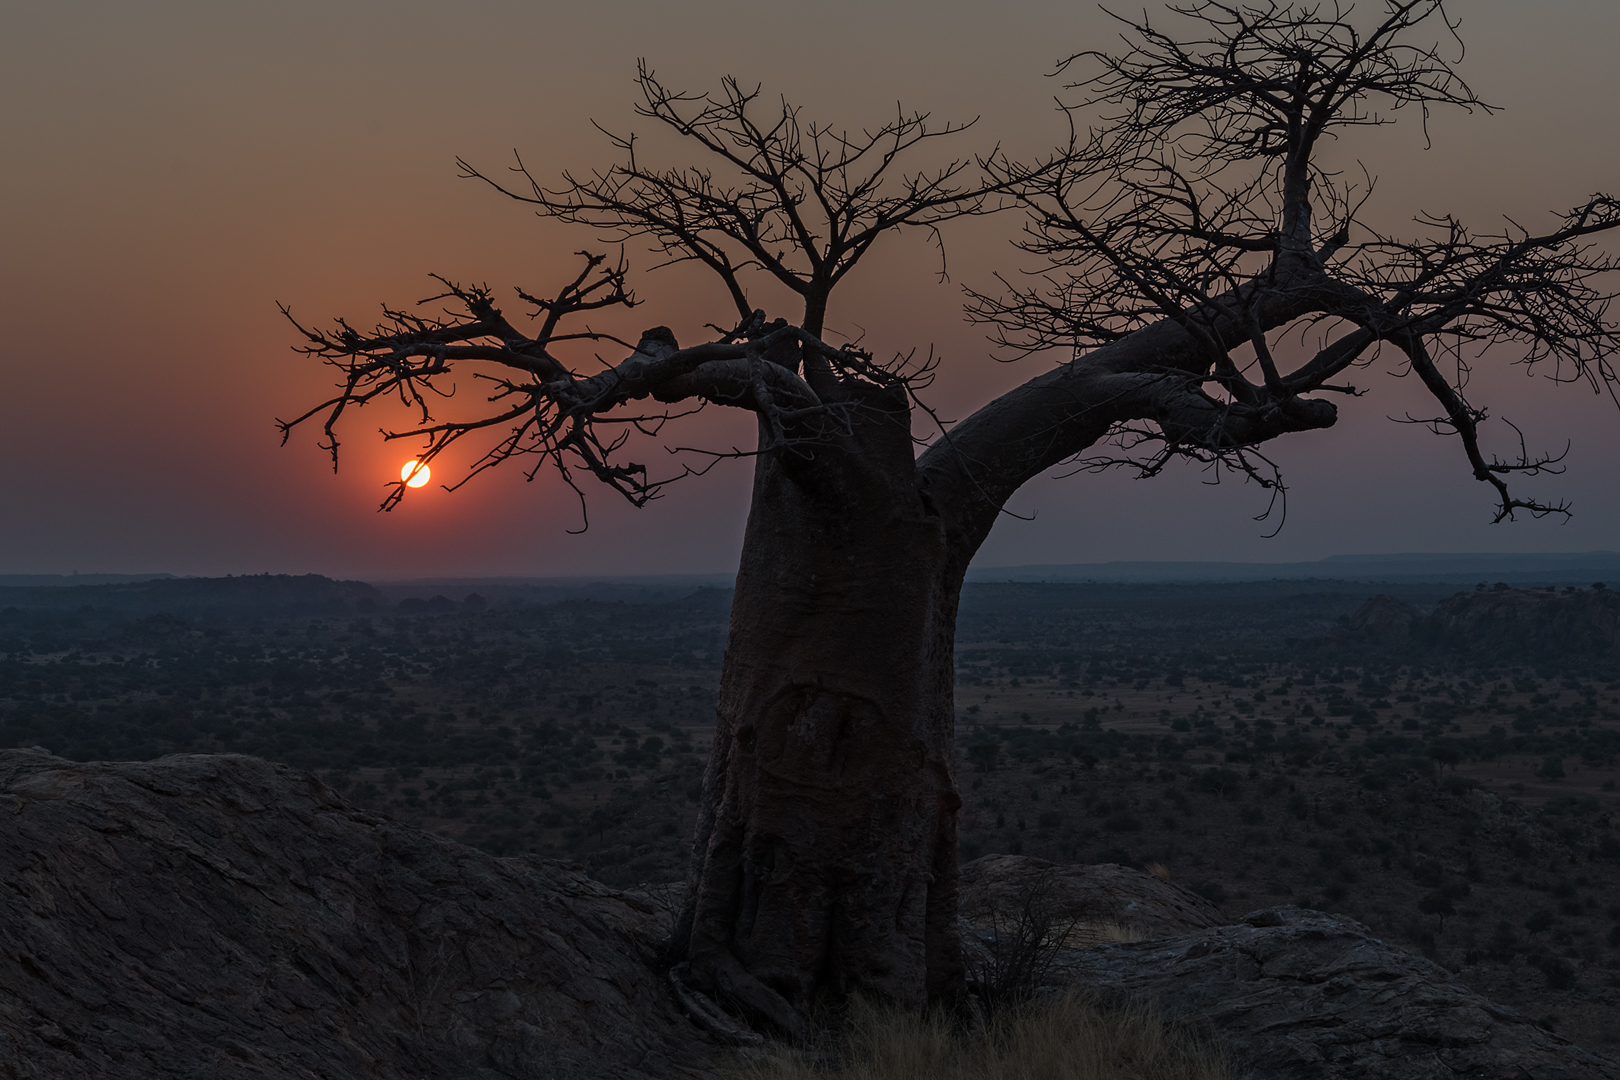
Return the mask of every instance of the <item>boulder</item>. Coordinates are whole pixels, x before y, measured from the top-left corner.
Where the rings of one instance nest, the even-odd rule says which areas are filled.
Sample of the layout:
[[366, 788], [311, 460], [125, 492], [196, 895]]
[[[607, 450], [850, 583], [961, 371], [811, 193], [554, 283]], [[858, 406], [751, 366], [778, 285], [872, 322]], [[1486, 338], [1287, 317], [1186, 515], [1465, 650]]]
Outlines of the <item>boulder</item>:
[[981, 923], [992, 914], [1004, 917], [1031, 906], [1043, 921], [1066, 930], [1069, 941], [1140, 940], [1169, 937], [1225, 924], [1226, 920], [1218, 907], [1192, 890], [1142, 871], [1113, 864], [1063, 865], [1025, 856], [989, 855], [961, 866], [960, 905], [963, 918], [971, 924]]
[[355, 809], [308, 773], [241, 755], [183, 755], [136, 763], [76, 763], [34, 751], [0, 751], [0, 1076], [10, 1080], [322, 1077], [328, 1079], [579, 1077], [630, 1079], [709, 1076], [714, 1046], [678, 1012], [648, 959], [664, 913], [590, 880], [580, 867], [534, 857], [498, 858]]
[[1348, 917], [1293, 908], [1273, 908], [1252, 913], [1240, 923], [1167, 939], [1064, 950], [1044, 972], [1048, 990], [1076, 988], [1112, 1001], [1154, 1001], [1170, 1016], [1193, 1020], [1223, 1040], [1237, 1061], [1234, 1075], [1251, 1080], [1620, 1080], [1620, 1065], [1591, 1054], [1513, 1010], [1488, 1001], [1427, 959], [1379, 940]]

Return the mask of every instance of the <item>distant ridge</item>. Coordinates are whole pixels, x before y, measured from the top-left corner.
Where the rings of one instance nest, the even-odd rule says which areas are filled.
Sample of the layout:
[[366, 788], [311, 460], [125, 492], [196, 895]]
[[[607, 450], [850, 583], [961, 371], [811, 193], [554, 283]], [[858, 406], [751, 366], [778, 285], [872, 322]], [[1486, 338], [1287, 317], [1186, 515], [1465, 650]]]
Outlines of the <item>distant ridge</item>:
[[[970, 567], [965, 578], [968, 583], [1025, 582], [1084, 583], [1230, 583], [1283, 580], [1459, 584], [1507, 582], [1516, 585], [1587, 585], [1600, 580], [1620, 588], [1620, 551], [1599, 550], [1574, 553], [1431, 553], [1341, 554], [1305, 562], [1139, 561]], [[443, 595], [458, 601], [475, 592], [490, 600], [505, 599], [536, 602], [576, 599], [648, 601], [686, 595], [703, 588], [732, 588], [736, 573], [725, 573], [435, 577], [370, 579], [375, 598], [393, 603], [405, 598]], [[223, 582], [227, 591], [265, 589], [273, 579], [278, 582], [326, 580], [317, 575], [266, 575], [231, 578], [200, 578], [170, 574], [93, 574], [0, 574], [0, 584], [14, 604], [19, 596], [43, 599], [35, 590], [132, 586], [172, 581], [181, 592], [216, 593]]]
[[32, 574], [0, 575], [0, 587], [65, 587], [126, 584], [157, 580], [174, 579], [176, 575], [165, 573], [133, 574], [106, 574], [102, 573], [80, 574], [76, 572], [68, 575], [56, 574]]
[[706, 588], [732, 589], [735, 573], [709, 574], [631, 575], [595, 575], [540, 577], [488, 577], [375, 580], [370, 582], [391, 604], [410, 598], [427, 600], [436, 595], [461, 602], [473, 593], [492, 603], [546, 604], [567, 601], [591, 601], [639, 603], [660, 603], [684, 597]]
[[289, 613], [338, 614], [353, 610], [374, 610], [383, 602], [380, 593], [368, 584], [354, 581], [337, 581], [318, 575], [264, 575], [218, 578], [161, 578], [72, 586], [0, 586], [0, 614], [11, 608], [22, 610], [65, 610], [140, 615], [160, 613], [191, 616], [227, 613]]
[[1620, 584], [1620, 552], [1606, 550], [1580, 553], [1405, 553], [1378, 555], [1334, 555], [1317, 561], [1277, 563], [1137, 561], [969, 568], [967, 582], [1194, 583], [1316, 579], [1364, 582], [1468, 584], [1499, 581], [1517, 585], [1546, 585], [1587, 584], [1600, 579]]

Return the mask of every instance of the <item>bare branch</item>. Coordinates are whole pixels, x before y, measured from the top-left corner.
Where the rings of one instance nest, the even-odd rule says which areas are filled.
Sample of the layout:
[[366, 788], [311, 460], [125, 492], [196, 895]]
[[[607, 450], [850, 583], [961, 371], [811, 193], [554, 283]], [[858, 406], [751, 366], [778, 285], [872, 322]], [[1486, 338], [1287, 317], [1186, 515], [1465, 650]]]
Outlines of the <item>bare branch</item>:
[[[1365, 17], [1345, 5], [1192, 0], [1169, 8], [1174, 28], [1119, 16], [1127, 43], [1123, 53], [1084, 52], [1066, 60], [1061, 70], [1092, 69], [1076, 84], [1068, 146], [1031, 166], [989, 159], [985, 170], [1005, 182], [1028, 216], [1020, 247], [1044, 265], [998, 294], [970, 291], [969, 317], [986, 326], [1007, 358], [1056, 353], [1069, 367], [1021, 387], [1042, 397], [1041, 438], [1017, 440], [1001, 402], [958, 427], [955, 444], [978, 455], [978, 438], [1028, 448], [1015, 463], [999, 455], [1012, 487], [1113, 432], [1163, 444], [1146, 466], [1153, 473], [1175, 456], [1221, 454], [1295, 428], [1253, 422], [1254, 415], [1315, 415], [1311, 392], [1361, 393], [1333, 382], [1348, 367], [1369, 362], [1390, 341], [1440, 403], [1476, 477], [1496, 488], [1499, 521], [1521, 509], [1539, 515], [1563, 510], [1508, 494], [1505, 475], [1547, 473], [1554, 458], [1524, 452], [1508, 462], [1484, 460], [1476, 428], [1487, 418], [1462, 396], [1472, 362], [1513, 349], [1518, 362], [1562, 381], [1582, 381], [1620, 403], [1612, 357], [1620, 350], [1620, 328], [1610, 314], [1619, 262], [1593, 239], [1620, 226], [1620, 201], [1598, 193], [1540, 234], [1510, 222], [1497, 234], [1477, 234], [1450, 217], [1422, 216], [1415, 240], [1384, 235], [1357, 220], [1373, 182], [1364, 167], [1355, 181], [1327, 173], [1316, 163], [1320, 140], [1357, 127], [1388, 123], [1404, 107], [1492, 111], [1453, 70], [1462, 48], [1442, 0], [1385, 0], [1380, 15]], [[1097, 387], [1128, 371], [1172, 377], [1229, 406], [1215, 432], [1197, 437], [1140, 424], [1159, 419], [1131, 394], [1099, 400]], [[1009, 491], [1007, 481], [956, 480], [962, 498], [972, 501], [981, 487]], [[1301, 359], [1290, 342], [1326, 330], [1334, 334]], [[1084, 110], [1101, 110], [1101, 126], [1083, 134], [1077, 121]], [[1063, 403], [1064, 394], [1092, 401], [1087, 411]], [[1436, 357], [1457, 371], [1450, 381], [1439, 374]]]
[[[467, 288], [439, 278], [447, 291], [420, 302], [425, 305], [452, 298], [464, 307], [465, 316], [430, 318], [385, 308], [385, 321], [367, 335], [340, 320], [333, 331], [312, 330], [293, 322], [307, 343], [297, 351], [319, 358], [340, 373], [337, 394], [291, 420], [277, 421], [285, 441], [296, 427], [322, 416], [323, 443], [337, 466], [339, 441], [335, 431], [348, 410], [395, 399], [413, 408], [420, 421], [404, 429], [382, 431], [385, 440], [422, 439], [418, 460], [427, 465], [467, 436], [501, 431], [452, 490], [487, 468], [526, 454], [537, 459], [528, 476], [548, 463], [577, 491], [572, 470], [582, 468], [638, 506], [658, 496], [667, 484], [695, 473], [689, 467], [672, 476], [651, 476], [645, 464], [625, 459], [631, 432], [655, 435], [666, 422], [696, 410], [648, 412], [631, 409], [637, 402], [717, 404], [754, 411], [771, 434], [760, 451], [799, 453], [846, 433], [862, 406], [851, 390], [856, 384], [887, 386], [927, 379], [927, 372], [890, 371], [853, 346], [835, 349], [801, 329], [754, 312], [718, 340], [682, 349], [665, 327], [645, 331], [626, 359], [587, 376], [573, 370], [553, 351], [557, 342], [620, 341], [611, 335], [587, 330], [564, 332], [568, 321], [587, 313], [633, 305], [622, 262], [608, 266], [603, 256], [585, 254], [583, 270], [551, 297], [518, 291], [540, 325], [533, 338], [515, 329], [495, 306], [487, 287]], [[455, 373], [474, 364], [472, 378], [493, 388], [472, 414], [436, 419], [434, 402], [453, 398]], [[404, 498], [407, 486], [394, 482], [380, 508], [390, 510]]]
[[969, 177], [971, 161], [957, 158], [929, 170], [903, 173], [901, 166], [922, 144], [964, 132], [972, 123], [931, 125], [928, 113], [898, 111], [892, 121], [855, 133], [803, 121], [800, 109], [784, 101], [766, 105], [758, 87], [749, 90], [728, 76], [717, 94], [698, 95], [671, 90], [642, 62], [638, 67], [639, 115], [662, 125], [699, 150], [699, 164], [672, 168], [649, 167], [639, 160], [635, 136], [603, 132], [624, 156], [619, 165], [585, 174], [564, 173], [556, 189], [541, 184], [519, 160], [513, 171], [522, 177], [521, 188], [509, 187], [459, 160], [464, 175], [485, 181], [510, 197], [538, 207], [542, 214], [590, 226], [615, 243], [636, 239], [650, 242], [668, 265], [697, 261], [721, 278], [741, 318], [754, 310], [746, 289], [746, 272], [758, 268], [804, 299], [803, 329], [820, 336], [830, 292], [883, 235], [903, 228], [923, 228], [938, 243], [938, 227], [951, 219], [999, 210], [1007, 182], [991, 177]]

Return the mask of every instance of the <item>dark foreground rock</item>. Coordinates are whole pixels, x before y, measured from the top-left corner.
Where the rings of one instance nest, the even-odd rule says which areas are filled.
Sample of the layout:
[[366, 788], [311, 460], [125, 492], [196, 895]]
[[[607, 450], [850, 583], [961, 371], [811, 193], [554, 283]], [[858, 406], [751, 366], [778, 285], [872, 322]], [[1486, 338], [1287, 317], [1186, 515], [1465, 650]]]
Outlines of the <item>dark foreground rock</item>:
[[1347, 917], [1282, 907], [1253, 913], [1243, 923], [1163, 940], [1066, 950], [1048, 973], [1049, 986], [1092, 990], [1107, 999], [1157, 1001], [1168, 1014], [1202, 1021], [1229, 1046], [1251, 1080], [1620, 1080], [1620, 1067], [1542, 1029], [1518, 1012], [1489, 1002], [1425, 959], [1374, 938], [1366, 928]]
[[679, 1013], [646, 960], [662, 913], [593, 882], [577, 867], [536, 858], [499, 859], [353, 808], [309, 774], [243, 756], [179, 756], [146, 763], [74, 763], [38, 752], [0, 750], [0, 1078], [65, 1078], [369, 1078], [655, 1078], [708, 1075], [711, 1047]]
[[[308, 774], [244, 756], [178, 756], [147, 763], [74, 763], [35, 751], [0, 751], [0, 1080], [155, 1080], [611, 1078], [617, 1080], [708, 1076], [727, 1053], [679, 1014], [648, 960], [668, 913], [654, 903], [604, 888], [572, 865], [534, 858], [499, 859], [356, 809]], [[1254, 913], [1242, 925], [1220, 926], [1214, 906], [1173, 884], [1124, 867], [1063, 867], [1000, 856], [964, 867], [964, 909], [1039, 901], [1058, 917], [1088, 919], [1152, 940], [1061, 949], [1045, 980], [1119, 999], [1155, 999], [1168, 1013], [1206, 1022], [1257, 1080], [1620, 1080], [1620, 1069], [1468, 990], [1435, 964], [1378, 940], [1348, 918], [1285, 908]]]

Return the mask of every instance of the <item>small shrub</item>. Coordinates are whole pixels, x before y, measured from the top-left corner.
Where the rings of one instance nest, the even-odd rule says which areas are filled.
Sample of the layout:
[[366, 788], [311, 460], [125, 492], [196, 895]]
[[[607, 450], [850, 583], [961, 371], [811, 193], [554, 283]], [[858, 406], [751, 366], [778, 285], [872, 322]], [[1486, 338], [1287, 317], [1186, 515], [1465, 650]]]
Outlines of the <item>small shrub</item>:
[[1541, 968], [1547, 982], [1548, 987], [1552, 989], [1565, 990], [1572, 988], [1575, 983], [1575, 972], [1571, 965], [1565, 960], [1555, 957], [1545, 957], [1541, 963]]
[[975, 923], [975, 935], [963, 953], [969, 984], [992, 1011], [1027, 1001], [1042, 984], [1050, 967], [1080, 922], [1077, 916], [1060, 914], [1053, 905], [1055, 886], [1053, 872], [1047, 868], [1029, 879], [1010, 903], [962, 913]]
[[1121, 811], [1110, 815], [1103, 821], [1103, 827], [1110, 832], [1131, 832], [1140, 831], [1142, 824], [1139, 818], [1126, 812]]
[[966, 749], [969, 759], [974, 765], [977, 771], [982, 772], [994, 771], [998, 765], [1001, 749], [999, 743], [987, 741], [973, 744]]
[[1424, 896], [1419, 900], [1418, 907], [1422, 913], [1435, 916], [1440, 920], [1440, 924], [1443, 928], [1445, 917], [1455, 913], [1455, 908], [1451, 898], [1443, 892], [1434, 892]]

